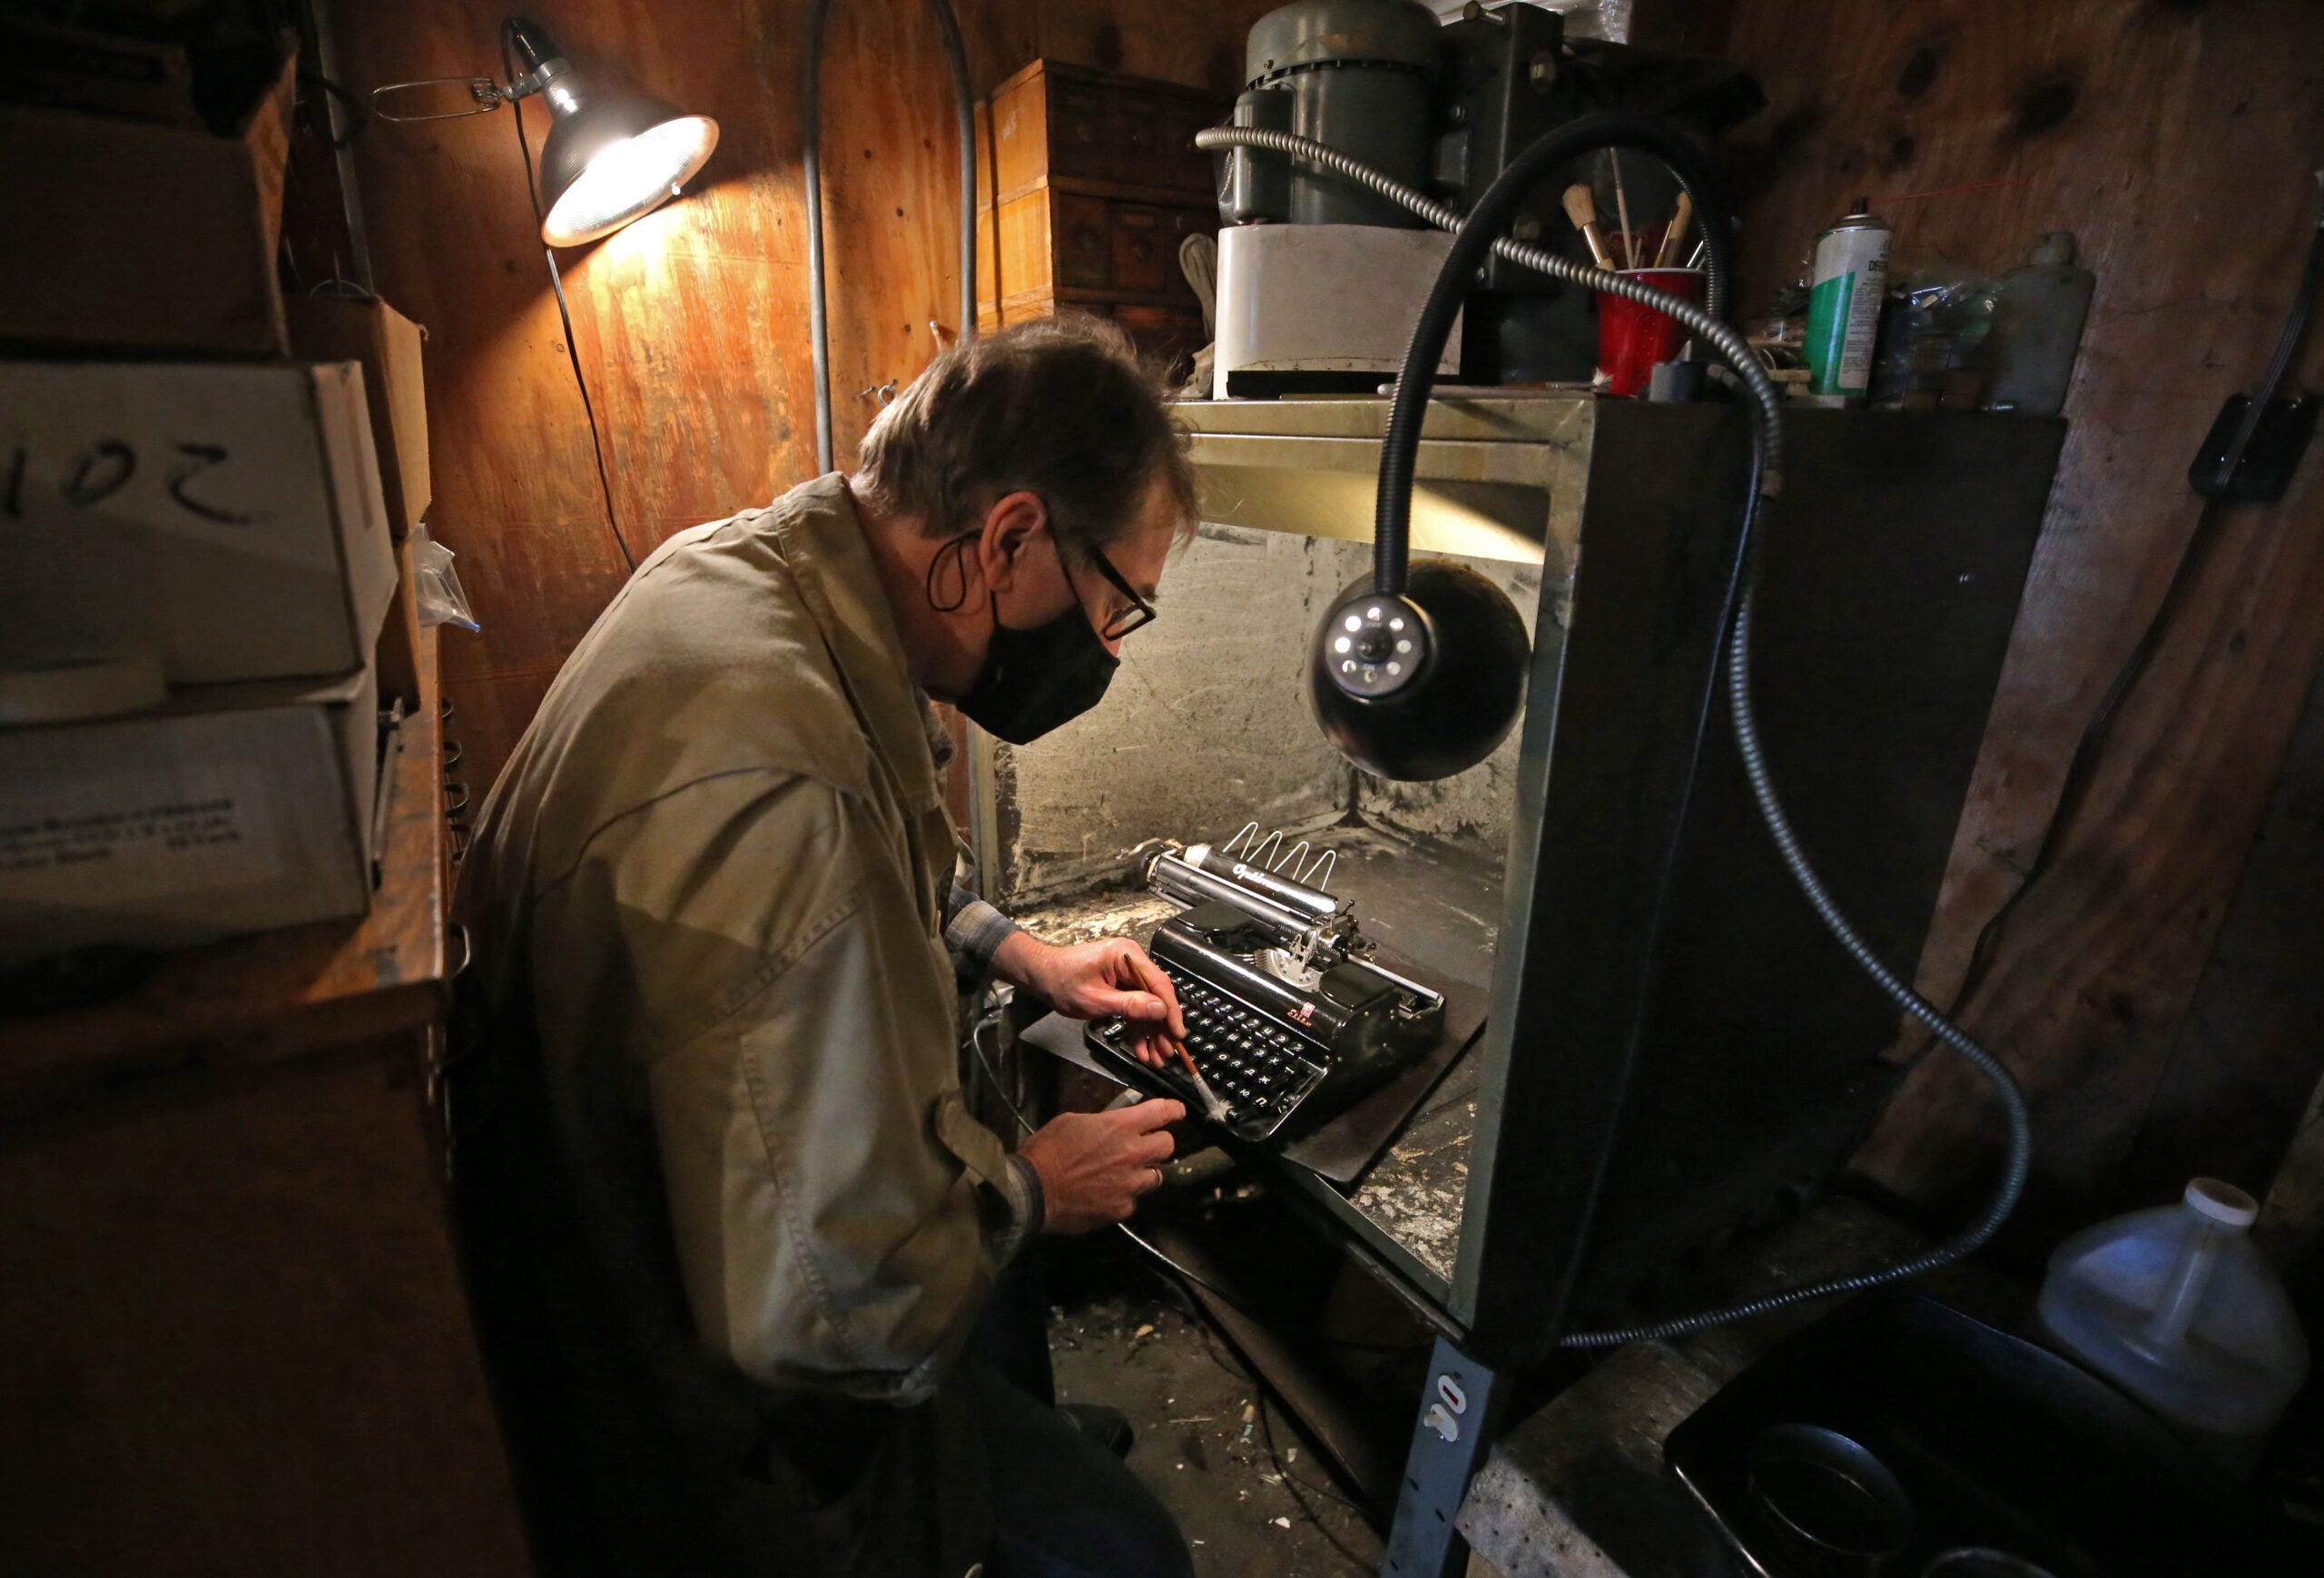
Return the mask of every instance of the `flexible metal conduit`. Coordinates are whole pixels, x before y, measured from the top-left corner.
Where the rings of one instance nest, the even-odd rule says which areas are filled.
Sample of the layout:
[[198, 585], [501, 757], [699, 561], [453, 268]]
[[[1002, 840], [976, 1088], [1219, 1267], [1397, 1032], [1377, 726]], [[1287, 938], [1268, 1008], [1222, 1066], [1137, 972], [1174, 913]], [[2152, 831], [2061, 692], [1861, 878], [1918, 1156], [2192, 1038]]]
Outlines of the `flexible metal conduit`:
[[[826, 297], [826, 271], [820, 153], [820, 84], [826, 23], [832, 0], [814, 0], [809, 10], [801, 77], [802, 159], [808, 249], [810, 338], [819, 471], [829, 472], [834, 466]], [[976, 180], [972, 89], [961, 33], [950, 0], [930, 0], [953, 85], [960, 159], [960, 337], [963, 343], [974, 338], [976, 320]]]
[[[1859, 1276], [1827, 1279], [1681, 1318], [1606, 1331], [1566, 1334], [1561, 1346], [1600, 1349], [1640, 1340], [1667, 1340], [1798, 1303], [1890, 1285], [1954, 1263], [1987, 1243], [2017, 1205], [2033, 1159], [2031, 1118], [2022, 1090], [2000, 1060], [1880, 961], [1846, 916], [1809, 862], [1778, 796], [1762, 746], [1750, 690], [1751, 633], [1758, 561], [1755, 540], [1763, 517], [1781, 488], [1781, 409], [1776, 390], [1740, 337], [1722, 321], [1732, 261], [1723, 209], [1686, 145], [1650, 123], [1594, 118], [1562, 127], [1525, 150], [1481, 198], [1469, 219], [1376, 170], [1314, 141], [1260, 128], [1221, 127], [1198, 132], [1195, 142], [1206, 150], [1247, 147], [1286, 154], [1371, 189], [1457, 237], [1408, 348], [1384, 447], [1375, 535], [1375, 587], [1384, 593], [1402, 590], [1413, 466], [1433, 370], [1470, 277], [1486, 251], [1541, 272], [1662, 311], [1718, 350], [1749, 393], [1755, 463], [1738, 550], [1745, 570], [1728, 638], [1727, 695], [1738, 749], [1758, 811], [1789, 873], [1832, 937], [1881, 990], [1979, 1071], [2001, 1100], [2009, 1135], [2003, 1175], [1984, 1210], [1959, 1235], [1920, 1256]], [[1590, 267], [1497, 234], [1526, 192], [1550, 168], [1607, 145], [1640, 149], [1663, 160], [1694, 200], [1710, 245], [1709, 311], [1618, 274]]]

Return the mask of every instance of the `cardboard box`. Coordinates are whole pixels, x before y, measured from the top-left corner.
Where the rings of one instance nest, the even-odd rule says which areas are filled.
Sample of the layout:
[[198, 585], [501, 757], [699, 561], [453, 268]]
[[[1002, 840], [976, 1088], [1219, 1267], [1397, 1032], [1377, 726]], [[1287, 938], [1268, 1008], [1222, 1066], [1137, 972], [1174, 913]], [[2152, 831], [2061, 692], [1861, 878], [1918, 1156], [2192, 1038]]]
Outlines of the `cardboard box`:
[[94, 943], [172, 948], [251, 931], [364, 913], [369, 902], [378, 745], [375, 679], [369, 668], [321, 685], [294, 683], [187, 687], [155, 713], [95, 723], [0, 730], [0, 969]]
[[280, 358], [288, 346], [275, 265], [296, 68], [294, 54], [234, 137], [61, 111], [0, 104], [0, 215], [5, 215], [8, 243], [0, 247], [0, 340], [51, 348], [101, 346], [169, 353], [194, 351]]
[[71, 26], [20, 14], [0, 13], [0, 96], [9, 103], [112, 115], [155, 124], [201, 128], [203, 124], [192, 96], [192, 71], [182, 44]]
[[356, 360], [362, 365], [383, 495], [393, 533], [399, 541], [422, 520], [432, 499], [421, 328], [386, 303], [330, 297], [298, 297], [288, 303], [290, 339], [295, 355], [311, 360]]
[[0, 362], [0, 667], [146, 650], [156, 653], [172, 685], [345, 674], [367, 666], [397, 578], [359, 367], [350, 363], [291, 365]]

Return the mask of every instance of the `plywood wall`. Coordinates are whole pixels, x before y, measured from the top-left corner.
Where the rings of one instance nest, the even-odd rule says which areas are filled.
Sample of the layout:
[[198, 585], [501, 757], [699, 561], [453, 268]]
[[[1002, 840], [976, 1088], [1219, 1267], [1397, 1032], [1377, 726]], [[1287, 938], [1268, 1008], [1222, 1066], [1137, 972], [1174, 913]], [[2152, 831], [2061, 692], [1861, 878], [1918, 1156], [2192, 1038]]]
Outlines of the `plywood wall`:
[[[576, 348], [596, 404], [615, 510], [628, 553], [639, 558], [671, 532], [767, 500], [815, 471], [797, 115], [802, 0], [543, 0], [530, 8], [583, 71], [653, 91], [718, 119], [723, 141], [686, 197], [596, 246], [561, 253]], [[443, 662], [468, 776], [481, 795], [567, 654], [627, 573], [600, 501], [593, 454], [529, 211], [510, 112], [467, 119], [367, 128], [358, 155], [380, 291], [426, 327], [438, 536], [454, 548], [484, 632], [447, 636]], [[913, 375], [958, 328], [954, 243], [958, 165], [948, 76], [923, 0], [836, 0], [826, 59], [824, 137], [835, 423], [842, 465], [874, 409], [860, 391]], [[1235, 84], [1244, 34], [1268, 0], [963, 0], [960, 9], [980, 90], [1039, 55], [1218, 89]], [[458, 0], [385, 6], [335, 1], [344, 75], [359, 95], [387, 81], [498, 74], [497, 27], [507, 6]], [[547, 122], [537, 103], [527, 110], [537, 149]]]
[[[2017, 885], [2053, 811], [2075, 737], [2157, 603], [2199, 514], [2184, 470], [2225, 395], [2255, 382], [2280, 327], [2318, 212], [2313, 172], [2324, 149], [2324, 7], [2290, 0], [1736, 0], [1726, 53], [1760, 74], [1772, 108], [1744, 131], [1738, 166], [1748, 189], [1747, 305], [1793, 274], [1816, 230], [1862, 193], [1896, 223], [1896, 257], [1989, 271], [2011, 267], [2040, 232], [2073, 230], [2100, 282], [2066, 413], [2073, 426], [1921, 980], [1940, 1001], [1956, 991], [1974, 933]], [[2305, 1090], [2324, 1046], [2280, 1040], [2264, 1079], [2207, 1037], [2177, 1033], [2242, 873], [2324, 644], [2324, 470], [2312, 457], [2292, 495], [2277, 507], [2233, 510], [2150, 674], [2126, 710], [2054, 868], [2011, 916], [1994, 968], [1965, 1014], [2025, 1078], [2040, 1124], [2036, 1188], [2068, 1214], [2106, 1196], [2151, 1122], [2172, 1126], [2191, 1100], [2231, 1090]], [[1875, 1178], [1922, 1200], [1981, 1190], [1998, 1124], [1988, 1100], [1946, 1060], [1918, 1073], [1864, 1161]], [[2232, 1157], [2211, 1159], [2261, 1187], [2293, 1111]], [[2310, 345], [2306, 374], [2324, 373], [2324, 343]]]

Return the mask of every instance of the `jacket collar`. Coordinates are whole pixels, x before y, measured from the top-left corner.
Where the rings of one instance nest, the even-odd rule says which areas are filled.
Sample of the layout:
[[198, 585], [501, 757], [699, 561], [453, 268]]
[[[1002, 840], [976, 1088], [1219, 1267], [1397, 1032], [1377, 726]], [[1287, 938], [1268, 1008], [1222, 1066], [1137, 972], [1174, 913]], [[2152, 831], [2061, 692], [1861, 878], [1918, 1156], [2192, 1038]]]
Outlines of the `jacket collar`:
[[879, 755], [894, 774], [910, 811], [921, 814], [938, 808], [941, 799], [920, 695], [907, 671], [900, 636], [851, 494], [842, 474], [834, 472], [799, 486], [777, 503], [773, 526], [794, 579]]

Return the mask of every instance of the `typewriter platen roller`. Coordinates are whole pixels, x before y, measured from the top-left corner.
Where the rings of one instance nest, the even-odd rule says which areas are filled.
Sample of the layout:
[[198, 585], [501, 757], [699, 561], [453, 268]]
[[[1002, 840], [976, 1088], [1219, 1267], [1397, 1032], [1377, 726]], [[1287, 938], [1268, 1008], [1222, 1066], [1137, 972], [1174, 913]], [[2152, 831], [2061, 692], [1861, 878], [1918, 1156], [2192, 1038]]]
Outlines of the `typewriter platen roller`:
[[[1376, 963], [1347, 902], [1307, 881], [1325, 861], [1261, 863], [1267, 847], [1251, 825], [1221, 851], [1200, 845], [1167, 848], [1146, 860], [1144, 875], [1152, 890], [1187, 907], [1157, 929], [1149, 952], [1175, 984], [1187, 1021], [1188, 1052], [1228, 1110], [1223, 1126], [1246, 1139], [1286, 1139], [1344, 1109], [1432, 1048], [1443, 1031], [1443, 996]], [[1135, 1059], [1124, 1023], [1116, 1019], [1091, 1022], [1084, 1037], [1098, 1061], [1139, 1087], [1204, 1107], [1181, 1068], [1153, 1069]]]

